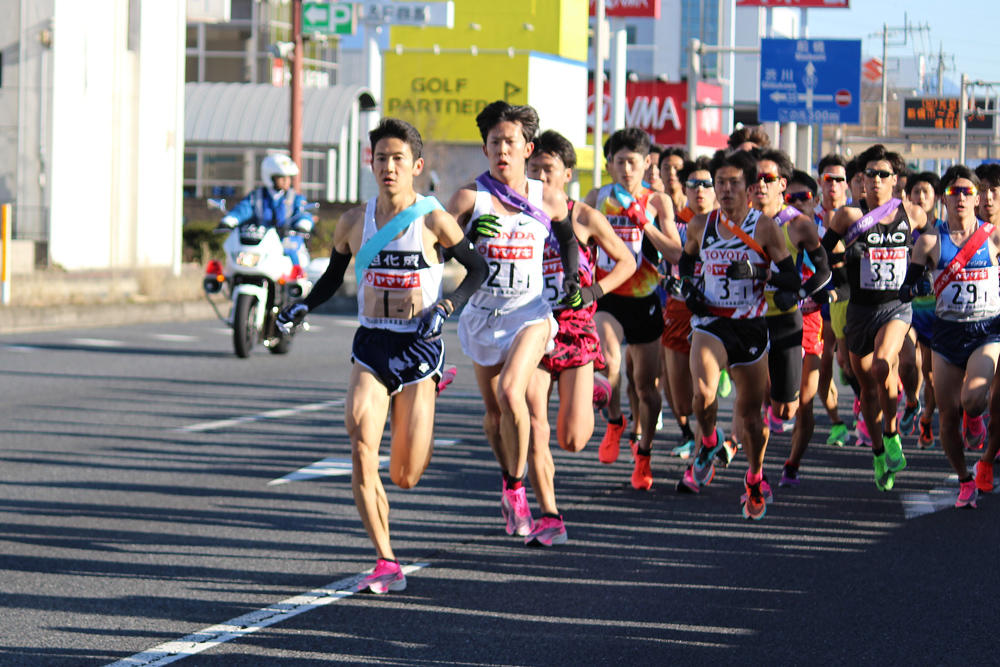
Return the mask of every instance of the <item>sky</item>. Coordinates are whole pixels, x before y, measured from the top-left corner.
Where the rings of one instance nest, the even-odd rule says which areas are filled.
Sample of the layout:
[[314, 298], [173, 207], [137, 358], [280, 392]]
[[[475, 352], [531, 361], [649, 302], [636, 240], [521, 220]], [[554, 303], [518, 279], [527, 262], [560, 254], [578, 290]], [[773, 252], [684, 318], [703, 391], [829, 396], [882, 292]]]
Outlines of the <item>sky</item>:
[[995, 0], [912, 0], [897, 3], [884, 0], [850, 0], [850, 9], [809, 9], [807, 18], [809, 38], [846, 38], [861, 39], [864, 57], [881, 57], [881, 35], [883, 23], [891, 28], [904, 26], [904, 20], [914, 26], [929, 26], [929, 31], [911, 32], [906, 46], [891, 46], [902, 41], [903, 33], [890, 34], [889, 56], [907, 56], [915, 53], [934, 54], [927, 62], [929, 72], [936, 71], [938, 49], [943, 49], [946, 63], [945, 80], [951, 79], [956, 85], [963, 71], [973, 80], [1000, 81], [1000, 54], [998, 28], [1000, 24], [1000, 4]]

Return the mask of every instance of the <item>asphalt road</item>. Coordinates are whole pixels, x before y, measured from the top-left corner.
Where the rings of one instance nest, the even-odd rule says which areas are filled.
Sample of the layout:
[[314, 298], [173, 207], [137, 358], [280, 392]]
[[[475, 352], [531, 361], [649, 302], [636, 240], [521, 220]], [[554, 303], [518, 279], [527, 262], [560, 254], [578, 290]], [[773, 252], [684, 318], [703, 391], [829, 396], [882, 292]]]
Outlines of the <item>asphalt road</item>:
[[[749, 523], [740, 516], [742, 457], [699, 496], [677, 495], [672, 485], [683, 469], [680, 460], [653, 453], [654, 490], [632, 491], [627, 453], [611, 467], [596, 462], [598, 435], [580, 455], [557, 452], [557, 487], [570, 543], [549, 549], [532, 549], [502, 532], [497, 467], [480, 431], [481, 407], [470, 365], [460, 352], [452, 324], [445, 337], [459, 378], [439, 399], [434, 459], [419, 486], [409, 492], [389, 487], [394, 546], [402, 562], [412, 565], [407, 591], [382, 596], [337, 594], [375, 561], [355, 510], [343, 462], [350, 456], [342, 415], [353, 321], [327, 314], [282, 357], [261, 349], [246, 361], [235, 358], [226, 328], [213, 321], [0, 336], [0, 663], [18, 665], [162, 664], [177, 657], [196, 665], [324, 664], [332, 662], [433, 665], [720, 664], [996, 664], [998, 497], [981, 498], [979, 510], [950, 509], [956, 488], [939, 448], [923, 453], [907, 440], [908, 467], [891, 493], [878, 493], [871, 479], [870, 453], [815, 444], [803, 465], [801, 487], [778, 490], [763, 522]], [[775, 484], [790, 443], [787, 434], [773, 437], [765, 470]], [[274, 483], [319, 461], [328, 474]], [[665, 451], [677, 437], [670, 424], [654, 445]], [[821, 417], [815, 443], [826, 439], [826, 420]]]

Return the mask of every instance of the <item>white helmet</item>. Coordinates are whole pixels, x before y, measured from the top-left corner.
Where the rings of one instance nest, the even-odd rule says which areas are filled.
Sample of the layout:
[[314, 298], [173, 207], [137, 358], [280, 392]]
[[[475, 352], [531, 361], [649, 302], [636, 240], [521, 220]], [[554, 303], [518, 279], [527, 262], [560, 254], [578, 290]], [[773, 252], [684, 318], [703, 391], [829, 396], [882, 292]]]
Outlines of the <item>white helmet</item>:
[[266, 186], [274, 187], [273, 177], [286, 176], [293, 177], [299, 174], [299, 170], [296, 164], [289, 156], [282, 154], [273, 154], [268, 156], [261, 162], [261, 179]]

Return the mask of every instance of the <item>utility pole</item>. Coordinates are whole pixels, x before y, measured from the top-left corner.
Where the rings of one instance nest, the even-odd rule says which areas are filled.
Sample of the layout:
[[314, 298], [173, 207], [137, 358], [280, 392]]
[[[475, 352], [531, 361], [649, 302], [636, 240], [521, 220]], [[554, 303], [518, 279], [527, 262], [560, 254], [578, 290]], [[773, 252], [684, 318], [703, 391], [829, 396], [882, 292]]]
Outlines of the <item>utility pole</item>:
[[291, 78], [290, 139], [289, 151], [292, 160], [299, 168], [299, 175], [294, 176], [292, 180], [292, 187], [297, 190], [301, 190], [302, 153], [303, 94], [302, 89], [304, 51], [302, 31], [302, 0], [292, 0], [291, 9], [292, 41], [294, 45], [293, 54], [291, 60]]
[[882, 67], [881, 98], [879, 111], [878, 128], [878, 132], [879, 136], [886, 136], [887, 132], [887, 111], [888, 99], [887, 68], [888, 26], [884, 22], [882, 33]]
[[594, 42], [595, 55], [594, 86], [594, 102], [593, 107], [594, 113], [593, 136], [593, 188], [600, 187], [602, 171], [601, 161], [603, 157], [603, 126], [604, 52], [605, 0], [596, 0], [595, 5]]

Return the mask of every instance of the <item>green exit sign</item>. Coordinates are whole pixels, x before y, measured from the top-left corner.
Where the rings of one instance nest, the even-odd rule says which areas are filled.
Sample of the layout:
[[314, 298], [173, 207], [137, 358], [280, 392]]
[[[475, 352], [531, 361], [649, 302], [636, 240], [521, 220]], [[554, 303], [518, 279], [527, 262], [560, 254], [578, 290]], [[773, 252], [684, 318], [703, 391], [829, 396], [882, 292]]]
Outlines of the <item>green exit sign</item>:
[[343, 2], [304, 2], [302, 7], [303, 33], [313, 33], [347, 35], [355, 34], [355, 18], [356, 14], [354, 4]]

